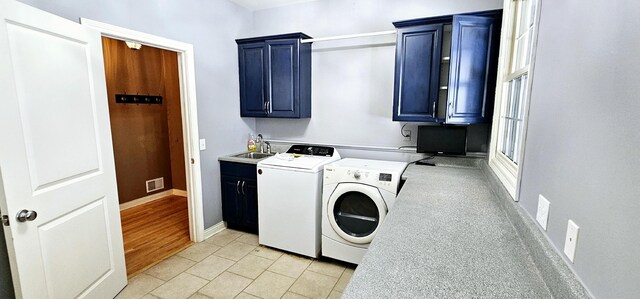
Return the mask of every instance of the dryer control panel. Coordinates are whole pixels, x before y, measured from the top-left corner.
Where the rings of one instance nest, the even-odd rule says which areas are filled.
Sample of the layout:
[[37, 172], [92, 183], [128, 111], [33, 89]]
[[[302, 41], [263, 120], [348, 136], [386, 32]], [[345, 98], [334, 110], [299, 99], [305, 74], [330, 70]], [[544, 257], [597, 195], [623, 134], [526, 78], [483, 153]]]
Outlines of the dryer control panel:
[[379, 181], [391, 182], [392, 180], [392, 174], [388, 173], [380, 173], [379, 176]]

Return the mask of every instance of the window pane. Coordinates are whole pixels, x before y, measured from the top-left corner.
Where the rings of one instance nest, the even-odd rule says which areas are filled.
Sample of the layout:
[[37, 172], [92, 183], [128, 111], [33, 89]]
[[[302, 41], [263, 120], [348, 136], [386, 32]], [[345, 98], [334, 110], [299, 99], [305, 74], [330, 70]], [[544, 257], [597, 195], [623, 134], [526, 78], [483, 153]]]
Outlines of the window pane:
[[516, 17], [518, 23], [517, 26], [516, 36], [518, 37], [522, 35], [527, 29], [529, 13], [528, 12], [529, 2], [531, 1], [524, 0], [520, 0], [519, 2], [518, 0], [517, 13], [517, 19]]
[[515, 127], [514, 127], [513, 154], [511, 158], [514, 163], [518, 164], [519, 159], [520, 155], [520, 141], [522, 133], [522, 122], [520, 121], [514, 121]]
[[503, 141], [501, 151], [503, 154], [508, 155], [510, 148], [511, 143], [509, 139], [510, 135], [509, 133], [512, 126], [511, 125], [512, 120], [510, 119], [504, 119], [504, 130]]
[[507, 99], [506, 108], [507, 108], [503, 116], [504, 122], [502, 133], [502, 141], [501, 152], [504, 154], [516, 164], [520, 155], [520, 143], [522, 132], [522, 123], [524, 111], [524, 99], [526, 99], [526, 89], [528, 78], [528, 74], [524, 75], [514, 79], [509, 82], [509, 93]]
[[521, 77], [520, 77], [513, 80], [512, 83], [514, 87], [513, 88], [513, 92], [510, 101], [512, 101], [512, 104], [510, 105], [511, 109], [509, 116], [515, 118], [517, 117], [517, 113], [519, 109], [519, 105], [521, 92]]
[[[528, 74], [526, 74], [521, 77], [521, 87], [522, 85], [521, 91], [520, 102], [524, 102], [527, 97], [528, 90], [527, 89]], [[523, 120], [524, 118], [524, 106], [526, 106], [522, 103], [519, 103], [516, 118], [520, 119], [518, 120]]]
[[532, 27], [534, 23], [535, 18], [537, 9], [536, 8], [537, 4], [537, 0], [531, 0], [529, 4], [529, 16], [528, 23], [529, 27]]
[[532, 48], [533, 28], [531, 27], [528, 32], [527, 35], [527, 43], [525, 57], [525, 61], [524, 65], [529, 65], [530, 63], [531, 54]]

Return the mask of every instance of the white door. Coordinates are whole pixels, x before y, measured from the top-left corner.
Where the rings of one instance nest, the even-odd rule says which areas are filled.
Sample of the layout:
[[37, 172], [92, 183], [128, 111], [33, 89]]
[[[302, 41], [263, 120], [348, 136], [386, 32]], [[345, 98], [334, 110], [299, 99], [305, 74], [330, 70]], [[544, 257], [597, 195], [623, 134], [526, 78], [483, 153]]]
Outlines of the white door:
[[[4, 227], [16, 293], [17, 297], [32, 298], [113, 298], [127, 283], [108, 112], [100, 34], [81, 25], [11, 0], [0, 0], [0, 207], [2, 214], [7, 216], [10, 225]], [[26, 213], [22, 223], [17, 216], [20, 210], [35, 211]]]

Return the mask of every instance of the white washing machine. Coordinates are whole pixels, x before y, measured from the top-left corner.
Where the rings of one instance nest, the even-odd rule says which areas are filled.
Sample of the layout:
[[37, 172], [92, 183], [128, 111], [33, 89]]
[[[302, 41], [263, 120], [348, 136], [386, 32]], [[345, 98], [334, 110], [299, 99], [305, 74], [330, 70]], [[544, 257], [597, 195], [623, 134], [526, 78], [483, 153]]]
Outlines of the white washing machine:
[[330, 147], [303, 145], [292, 145], [285, 154], [279, 154], [261, 161], [257, 165], [259, 243], [268, 246], [311, 257], [318, 258], [321, 247], [321, 210], [323, 170], [326, 164], [339, 160], [340, 156], [334, 148]]
[[325, 166], [324, 172], [322, 218], [322, 255], [336, 259], [356, 264], [360, 263], [366, 251], [388, 212], [395, 203], [396, 197], [402, 185], [401, 176], [409, 163], [346, 158]]

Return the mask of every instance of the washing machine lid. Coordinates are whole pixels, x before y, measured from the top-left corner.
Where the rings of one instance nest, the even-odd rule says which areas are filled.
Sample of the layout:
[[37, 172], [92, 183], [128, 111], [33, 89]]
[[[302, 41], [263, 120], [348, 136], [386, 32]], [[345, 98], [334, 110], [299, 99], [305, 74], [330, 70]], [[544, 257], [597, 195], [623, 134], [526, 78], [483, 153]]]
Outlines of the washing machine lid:
[[315, 170], [320, 171], [325, 164], [330, 163], [339, 159], [338, 157], [327, 157], [309, 156], [303, 155], [297, 156], [290, 154], [276, 154], [274, 156], [261, 161], [258, 164], [259, 167], [269, 167], [286, 168], [302, 170], [307, 170], [311, 171]]
[[320, 171], [323, 167], [326, 164], [334, 162], [340, 159], [340, 156], [335, 148], [326, 147], [303, 145], [294, 145], [286, 152], [288, 153], [277, 154], [272, 157], [263, 160], [258, 163], [258, 167], [269, 167], [286, 168], [311, 171]]
[[343, 239], [349, 242], [359, 244], [366, 244], [371, 242], [387, 214], [387, 207], [383, 198], [378, 188], [368, 185], [356, 183], [342, 183], [337, 185], [328, 200], [326, 215], [331, 226], [336, 233]]

